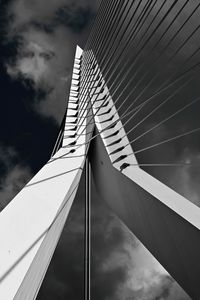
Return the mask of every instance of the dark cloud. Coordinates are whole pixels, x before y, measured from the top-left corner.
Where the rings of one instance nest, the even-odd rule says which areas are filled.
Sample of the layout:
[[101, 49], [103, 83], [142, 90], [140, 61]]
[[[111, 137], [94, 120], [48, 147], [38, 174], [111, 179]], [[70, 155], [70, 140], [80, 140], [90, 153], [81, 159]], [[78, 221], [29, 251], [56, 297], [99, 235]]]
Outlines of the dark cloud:
[[[65, 99], [69, 88], [75, 44], [83, 45], [88, 33], [88, 27], [96, 12], [98, 4], [98, 0], [94, 2], [88, 0], [76, 1], [61, 0], [57, 2], [48, 0], [46, 4], [39, 1], [31, 1], [17, 0], [8, 4], [5, 10], [7, 21], [4, 25], [5, 37], [5, 41], [16, 49], [9, 57], [4, 58], [4, 64], [8, 73], [12, 79], [22, 81], [31, 83], [34, 90], [38, 93], [32, 95], [31, 100], [33, 109], [34, 109], [43, 116], [52, 117], [55, 121], [59, 123], [63, 116], [63, 112], [66, 108]], [[41, 90], [43, 93], [41, 98]]]
[[9, 203], [18, 192], [24, 187], [27, 182], [31, 179], [32, 175], [30, 168], [23, 164], [19, 162], [19, 158], [17, 153], [14, 149], [10, 147], [8, 148], [4, 146], [0, 145], [0, 170], [1, 175], [0, 182], [0, 211], [2, 211]]
[[[49, 299], [82, 299], [84, 290], [84, 183], [85, 179], [83, 175], [77, 195], [59, 243], [41, 289], [37, 298], [38, 300]], [[109, 263], [112, 259], [112, 255], [117, 253], [120, 254], [126, 252], [123, 246], [126, 235], [114, 215], [109, 211], [107, 207], [103, 205], [97, 197], [93, 188], [92, 207], [92, 242], [91, 273], [91, 288], [92, 298], [99, 299], [119, 299], [114, 297], [117, 291], [117, 286], [124, 283], [127, 277], [127, 271], [123, 264], [125, 260], [120, 263], [116, 261]]]
[[[130, 32], [123, 33], [123, 26], [120, 32], [120, 38], [116, 39], [114, 33], [117, 26], [117, 21], [110, 24], [113, 28], [107, 38], [108, 43], [104, 55], [110, 51], [109, 72], [105, 60], [99, 55], [99, 60], [109, 84], [113, 97], [120, 108], [120, 115], [129, 111], [128, 106], [134, 103], [131, 108], [135, 107], [148, 99], [152, 100], [135, 114], [129, 115], [123, 119], [128, 136], [134, 151], [139, 151], [180, 134], [199, 127], [199, 120], [200, 100], [150, 131], [149, 130], [194, 100], [199, 98], [199, 63], [200, 59], [199, 44], [199, 24], [200, 8], [196, 10], [190, 18], [188, 17], [198, 5], [197, 1], [192, 2], [188, 1], [186, 5], [175, 21], [172, 23], [175, 16], [186, 1], [181, 2], [177, 1], [176, 4], [156, 31], [157, 26], [173, 2], [168, 1], [157, 3], [147, 18], [140, 30], [134, 30], [133, 39], [124, 49], [125, 53], [121, 53]], [[195, 197], [199, 199], [199, 192], [197, 181], [199, 181], [198, 164], [194, 163], [198, 160], [200, 148], [199, 132], [174, 140], [136, 154], [138, 161], [145, 164], [180, 163], [191, 162], [192, 166], [188, 168], [183, 166], [171, 167], [149, 167], [144, 169], [180, 193], [186, 195], [189, 200]], [[172, 82], [170, 87], [158, 93], [159, 89]], [[135, 15], [139, 16], [145, 3], [144, 1]], [[176, 79], [182, 74], [186, 75], [176, 83]], [[129, 15], [130, 18], [138, 2], [137, 1]], [[163, 3], [164, 5], [162, 11], [156, 15]], [[125, 98], [127, 103], [120, 107]], [[192, 71], [186, 72], [196, 66]], [[183, 190], [185, 185], [187, 192]]]
[[64, 25], [70, 28], [75, 32], [79, 32], [83, 31], [85, 27], [89, 25], [90, 20], [94, 17], [95, 13], [91, 8], [90, 6], [82, 7], [78, 7], [78, 5], [72, 5], [74, 4], [66, 6], [59, 8], [56, 12], [56, 14], [55, 23]]
[[55, 27], [54, 24], [50, 23], [51, 24], [45, 24], [40, 22], [34, 21], [33, 20], [30, 24], [31, 27], [36, 28], [36, 30], [43, 31], [48, 34], [54, 33], [53, 32]]
[[130, 291], [130, 296], [127, 297], [126, 300], [164, 300], [169, 299], [170, 291], [173, 284], [173, 279], [172, 279], [168, 276], [164, 275], [166, 276], [159, 276], [155, 282], [152, 282], [152, 284], [145, 288], [141, 288], [141, 289], [135, 292], [136, 291]]
[[[31, 175], [37, 171], [48, 159], [58, 130], [58, 124], [52, 123], [52, 116], [59, 124], [66, 106], [66, 91], [69, 86], [75, 45], [78, 43], [83, 46], [88, 34], [88, 28], [99, 1], [69, 1], [65, 0], [33, 1], [17, 0], [8, 2], [4, 7], [4, 12], [1, 16], [1, 33], [4, 38], [0, 47], [2, 67], [5, 71], [1, 78], [2, 93], [4, 97], [4, 111], [0, 119], [0, 128], [6, 128], [5, 132], [1, 133], [1, 139], [7, 147], [13, 146], [17, 150], [19, 160], [23, 160], [24, 164], [7, 168], [10, 160], [6, 158], [7, 166], [1, 161], [4, 177], [1, 182], [0, 196], [7, 204], [15, 193], [19, 191]], [[127, 230], [93, 192], [92, 237], [92, 298], [102, 300], [164, 300], [180, 300], [189, 298], [164, 270]], [[38, 296], [38, 300], [53, 299], [82, 299], [84, 288], [83, 284], [84, 272], [83, 264], [84, 232], [83, 224], [84, 214], [83, 208], [84, 190], [84, 184], [82, 180], [79, 191], [48, 272]], [[142, 55], [136, 64], [135, 69], [143, 62], [144, 66], [130, 87], [134, 87], [143, 73], [149, 71], [145, 81], [138, 87], [129, 99], [129, 103], [138, 96], [155, 73], [159, 74], [157, 80], [139, 100], [139, 104], [154, 93], [157, 88], [183, 64], [185, 56], [190, 54], [198, 44], [198, 36], [170, 63], [168, 57], [173, 53], [178, 45], [176, 41], [157, 63], [153, 63], [175, 30], [183, 23], [186, 15], [182, 14], [158, 48], [154, 53], [149, 53], [150, 46]], [[189, 138], [179, 141], [172, 146], [168, 145], [138, 155], [139, 162], [153, 163], [185, 161], [189, 160], [198, 166], [199, 160], [199, 138]], [[151, 168], [145, 169], [159, 179], [193, 199], [196, 204], [199, 200], [199, 168], [190, 166], [185, 169], [165, 169]], [[177, 119], [158, 128], [133, 145], [135, 151], [178, 133], [181, 130], [186, 130], [199, 124], [199, 104], [193, 110]], [[129, 135], [131, 140], [144, 132], [199, 93], [199, 72], [196, 70], [194, 82], [167, 106], [165, 106]], [[127, 131], [136, 124], [154, 107], [173, 92], [172, 89], [161, 94], [140, 114], [126, 127]], [[179, 43], [195, 27], [199, 14], [195, 15], [187, 29], [178, 38]], [[113, 76], [117, 76], [120, 70], [133, 54], [134, 47], [129, 51], [129, 55], [122, 59]], [[188, 64], [183, 66], [183, 71], [199, 60], [199, 54]], [[151, 41], [151, 45], [158, 39], [162, 30]], [[115, 46], [117, 42], [113, 37], [107, 41], [112, 41]], [[186, 7], [191, 11], [193, 7], [193, 3]], [[151, 16], [158, 10], [157, 5]], [[170, 17], [164, 25], [169, 25]], [[23, 134], [25, 127], [27, 134]], [[169, 7], [166, 3], [165, 10]], [[108, 52], [110, 47], [105, 47]], [[111, 79], [108, 84], [113, 84]], [[180, 1], [175, 9], [179, 7]], [[118, 25], [116, 20], [114, 26]]]
[[[153, 300], [157, 299], [161, 300], [181, 300], [183, 295], [182, 290], [166, 272], [156, 261], [132, 234], [131, 235], [118, 219], [102, 201], [97, 196], [94, 185], [92, 185], [92, 245], [91, 268], [91, 298], [99, 300]], [[37, 300], [52, 299], [79, 299], [83, 298], [84, 284], [84, 217], [84, 177], [83, 175], [77, 195], [59, 243], [38, 296]], [[170, 296], [172, 295], [177, 295], [177, 299]], [[191, 299], [185, 296], [185, 300]]]

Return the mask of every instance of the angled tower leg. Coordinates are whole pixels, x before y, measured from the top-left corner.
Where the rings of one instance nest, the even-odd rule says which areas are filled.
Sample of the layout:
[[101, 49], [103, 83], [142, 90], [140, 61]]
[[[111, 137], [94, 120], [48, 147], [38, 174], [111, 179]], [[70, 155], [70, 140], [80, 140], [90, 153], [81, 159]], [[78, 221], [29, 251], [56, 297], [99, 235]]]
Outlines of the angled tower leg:
[[91, 283], [91, 170], [88, 156], [87, 156], [85, 168], [86, 193], [85, 206], [85, 280], [84, 284], [85, 288], [85, 292], [84, 299], [86, 300], [90, 300], [91, 298], [91, 289], [90, 291]]
[[[200, 269], [198, 262], [200, 250], [200, 209], [165, 185], [145, 172], [137, 166], [137, 162], [103, 77], [96, 61], [91, 81], [87, 71], [90, 66], [90, 59], [87, 63], [88, 52], [83, 53], [84, 60], [82, 61], [82, 50], [77, 48], [68, 108], [64, 131], [64, 136], [60, 134], [54, 150], [53, 157], [0, 214], [0, 237], [1, 241], [0, 254], [0, 299], [9, 300], [14, 299], [24, 300], [35, 299], [51, 259], [77, 190], [93, 130], [94, 120], [101, 137], [94, 137], [90, 154], [94, 176], [101, 195], [124, 223], [141, 241], [166, 269], [188, 293], [194, 299], [199, 299], [200, 295], [199, 281]], [[61, 138], [63, 138], [62, 148], [58, 150]], [[89, 57], [95, 59], [91, 51]], [[94, 84], [90, 85], [93, 80]]]
[[100, 132], [101, 139], [98, 135], [92, 142], [90, 153], [90, 157], [92, 164], [92, 169], [98, 191], [101, 196], [124, 223], [140, 240], [155, 257], [193, 299], [197, 300], [200, 299], [200, 287], [199, 283], [200, 273], [200, 208], [195, 205], [158, 180], [141, 169], [137, 164], [137, 160], [131, 147], [108, 89], [101, 74], [101, 81], [104, 88], [101, 98], [106, 96], [109, 100], [106, 107], [101, 106], [104, 100], [96, 102], [92, 99], [95, 118], [95, 123], [97, 128], [96, 135]]
[[64, 136], [60, 135], [63, 140], [62, 147], [54, 155], [24, 188], [0, 214], [0, 299], [5, 300], [30, 300], [35, 299], [57, 244], [75, 196], [83, 169], [88, 148], [90, 135], [88, 131], [92, 132], [92, 125], [86, 127], [88, 120], [88, 109], [86, 108], [83, 114], [83, 132], [78, 136], [77, 124], [80, 120], [80, 113], [77, 108], [81, 103], [83, 107], [87, 107], [87, 98], [83, 104], [79, 95], [81, 80], [79, 72], [82, 56], [82, 50], [77, 46], [70, 96], [65, 125]]

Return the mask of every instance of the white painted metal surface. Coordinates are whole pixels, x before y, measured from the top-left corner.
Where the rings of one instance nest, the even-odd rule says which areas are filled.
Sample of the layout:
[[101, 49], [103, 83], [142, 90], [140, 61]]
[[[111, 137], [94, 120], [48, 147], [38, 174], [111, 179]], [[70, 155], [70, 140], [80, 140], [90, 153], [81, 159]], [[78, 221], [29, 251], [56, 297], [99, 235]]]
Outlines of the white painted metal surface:
[[[138, 163], [128, 139], [119, 116], [102, 74], [101, 73], [100, 79], [96, 81], [95, 88], [101, 81], [101, 85], [96, 92], [100, 91], [103, 87], [104, 91], [97, 98], [91, 97], [92, 99], [93, 106], [92, 106], [95, 117], [95, 123], [97, 127], [111, 161], [114, 167], [136, 183], [181, 216], [199, 229], [200, 229], [200, 208], [198, 207], [188, 200], [143, 170], [137, 165]], [[103, 97], [108, 95], [108, 106], [98, 109], [103, 104], [103, 100], [96, 102]], [[114, 129], [104, 130], [108, 127], [117, 122]], [[107, 137], [116, 131], [117, 133], [115, 136]], [[115, 162], [119, 157], [125, 157], [118, 161]], [[126, 168], [122, 169], [123, 164], [127, 164]], [[113, 154], [117, 149], [121, 149], [120, 151]], [[92, 89], [91, 96], [94, 92]], [[113, 144], [116, 140], [117, 144]]]
[[[68, 107], [63, 143], [62, 147], [47, 163], [0, 214], [0, 299], [5, 300], [17, 299], [21, 300], [35, 299], [58, 241], [75, 196], [84, 165], [88, 144], [86, 143], [91, 135], [86, 135], [87, 110], [85, 109], [83, 126], [85, 127], [83, 134], [79, 136], [78, 143], [82, 146], [78, 147], [73, 144], [77, 137], [70, 137], [78, 132], [71, 129], [77, 124], [70, 124], [70, 122], [79, 121], [79, 117], [73, 117], [76, 112], [73, 108], [77, 107], [74, 103], [79, 97], [71, 97]], [[74, 69], [70, 94], [72, 94], [74, 89], [73, 84], [79, 84], [80, 76], [76, 75], [77, 71]], [[75, 63], [81, 58], [82, 50], [77, 46], [74, 67], [79, 66]]]
[[[120, 121], [116, 122], [119, 118], [111, 96], [103, 78], [101, 73], [101, 84], [100, 91], [103, 86], [103, 92], [99, 98], [103, 97], [107, 95], [108, 99], [108, 103], [106, 107], [97, 109], [103, 102], [92, 99], [95, 118], [95, 123], [102, 138], [98, 137], [92, 143], [90, 151], [93, 172], [98, 190], [102, 199], [104, 199], [132, 233], [134, 233], [147, 248], [177, 281], [193, 299], [200, 299], [200, 289], [199, 285], [200, 269], [199, 259], [200, 249], [200, 208], [143, 170], [137, 165], [137, 161], [122, 125]], [[113, 128], [108, 130], [104, 129], [109, 126]]]
[[[88, 80], [94, 80], [93, 89], [82, 89], [80, 70], [80, 65], [82, 50], [77, 47], [73, 73], [62, 147], [26, 186], [0, 214], [0, 299], [7, 300], [30, 300], [35, 299], [58, 241], [75, 196], [84, 165], [85, 159], [93, 129], [93, 116], [90, 109], [92, 107], [96, 126], [99, 130], [102, 141], [97, 136], [96, 149], [92, 158], [94, 167], [103, 196], [111, 207], [132, 232], [136, 234], [147, 247], [183, 286], [194, 297], [200, 293], [196, 281], [200, 273], [200, 268], [195, 264], [200, 248], [200, 209], [183, 197], [144, 171], [137, 165], [137, 161], [129, 142], [102, 74], [98, 75], [99, 68], [97, 62], [92, 76]], [[183, 248], [190, 235], [192, 239], [193, 250], [187, 244], [180, 255], [180, 248]], [[86, 64], [81, 71], [85, 72]], [[92, 53], [88, 53], [91, 58]], [[143, 196], [139, 200], [139, 195]]]

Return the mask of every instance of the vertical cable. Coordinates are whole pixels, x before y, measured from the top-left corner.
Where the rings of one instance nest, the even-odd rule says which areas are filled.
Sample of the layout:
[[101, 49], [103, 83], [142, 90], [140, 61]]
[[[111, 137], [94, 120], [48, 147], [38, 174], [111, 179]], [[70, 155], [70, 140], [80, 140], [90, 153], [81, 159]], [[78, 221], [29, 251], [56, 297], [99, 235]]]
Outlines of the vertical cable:
[[91, 277], [91, 172], [89, 160], [88, 155], [86, 159], [85, 170], [85, 296], [84, 300], [90, 300], [91, 298], [91, 293], [90, 289], [91, 283], [90, 285]]

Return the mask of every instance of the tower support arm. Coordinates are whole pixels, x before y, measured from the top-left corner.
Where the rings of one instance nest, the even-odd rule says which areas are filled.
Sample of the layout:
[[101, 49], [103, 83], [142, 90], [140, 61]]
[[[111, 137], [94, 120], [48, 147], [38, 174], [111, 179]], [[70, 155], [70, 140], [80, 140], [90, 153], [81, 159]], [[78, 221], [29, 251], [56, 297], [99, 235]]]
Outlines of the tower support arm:
[[193, 299], [198, 300], [200, 297], [200, 288], [199, 284], [200, 272], [200, 266], [199, 262], [200, 256], [200, 209], [190, 202], [142, 170], [133, 167], [129, 170], [127, 175], [120, 172], [113, 166], [106, 150], [100, 137], [98, 137], [91, 143], [90, 154], [92, 171], [98, 191], [101, 197], [124, 223], [132, 233], [134, 233], [145, 246]]

